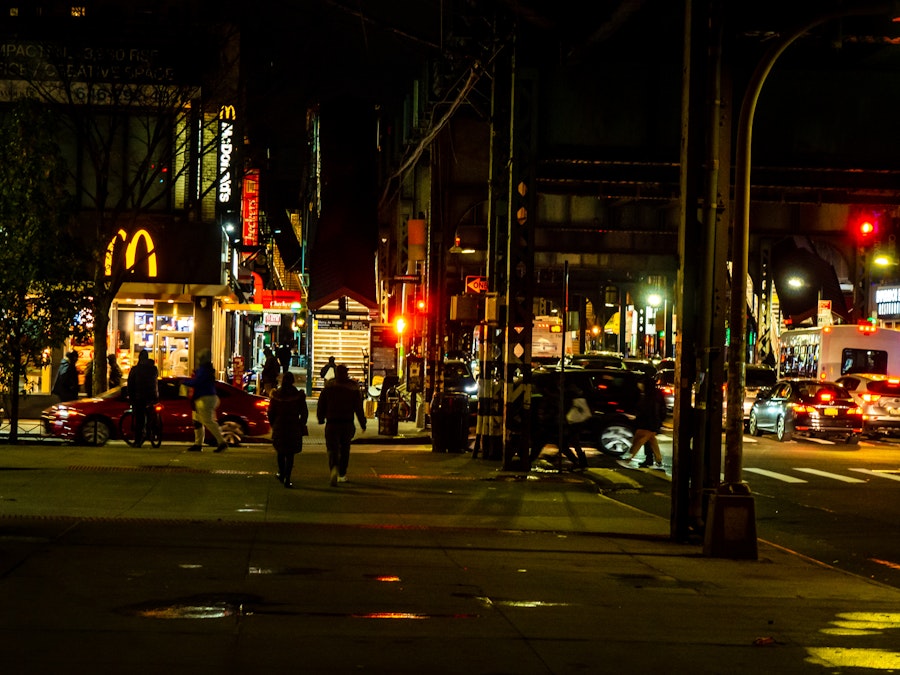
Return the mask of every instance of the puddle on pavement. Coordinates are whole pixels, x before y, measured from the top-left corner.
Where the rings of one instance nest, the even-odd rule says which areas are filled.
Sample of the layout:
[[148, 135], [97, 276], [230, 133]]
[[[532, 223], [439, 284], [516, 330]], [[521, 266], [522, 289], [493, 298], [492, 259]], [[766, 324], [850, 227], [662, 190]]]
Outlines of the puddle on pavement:
[[118, 613], [136, 617], [166, 620], [175, 619], [215, 619], [241, 615], [252, 614], [251, 606], [261, 604], [260, 598], [248, 595], [226, 594], [215, 594], [194, 596], [168, 601], [150, 601], [121, 608]]
[[215, 595], [209, 594], [165, 601], [151, 601], [119, 608], [118, 613], [128, 616], [160, 620], [203, 620], [255, 615], [308, 616], [326, 618], [341, 618], [383, 620], [475, 619], [479, 618], [479, 614], [469, 613], [445, 614], [397, 612], [392, 611], [357, 613], [290, 611], [281, 608], [282, 604], [267, 603], [257, 596], [230, 594]]

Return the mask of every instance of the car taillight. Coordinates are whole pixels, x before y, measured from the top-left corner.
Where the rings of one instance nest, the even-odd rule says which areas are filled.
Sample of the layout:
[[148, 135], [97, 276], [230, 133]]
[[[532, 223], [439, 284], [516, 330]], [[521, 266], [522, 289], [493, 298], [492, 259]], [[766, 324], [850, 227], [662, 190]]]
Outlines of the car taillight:
[[882, 396], [878, 394], [864, 393], [861, 398], [864, 402], [869, 403], [874, 403], [878, 401]]
[[853, 415], [859, 414], [863, 414], [863, 412], [861, 408], [857, 407], [854, 407], [847, 410], [848, 414]]
[[260, 400], [255, 401], [255, 406], [261, 409], [265, 409], [269, 407], [270, 401], [270, 400], [265, 398], [261, 398]]

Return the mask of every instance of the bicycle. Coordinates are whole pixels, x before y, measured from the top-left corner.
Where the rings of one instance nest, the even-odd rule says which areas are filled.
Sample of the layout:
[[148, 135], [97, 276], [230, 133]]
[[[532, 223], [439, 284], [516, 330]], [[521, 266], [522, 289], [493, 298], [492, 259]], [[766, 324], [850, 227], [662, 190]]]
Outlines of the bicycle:
[[[145, 417], [145, 427], [144, 440], [148, 441], [152, 447], [157, 448], [161, 446], [162, 440], [162, 421], [160, 413], [161, 407], [160, 403], [152, 403], [147, 405]], [[120, 436], [130, 447], [136, 447], [136, 440], [133, 425], [133, 409], [130, 408], [125, 411], [120, 419], [119, 426]]]

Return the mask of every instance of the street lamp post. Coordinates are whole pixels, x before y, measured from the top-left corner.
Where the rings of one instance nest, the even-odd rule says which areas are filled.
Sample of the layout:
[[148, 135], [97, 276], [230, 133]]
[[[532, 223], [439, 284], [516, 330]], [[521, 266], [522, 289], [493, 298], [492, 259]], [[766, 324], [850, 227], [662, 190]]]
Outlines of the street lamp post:
[[747, 291], [752, 126], [756, 107], [762, 87], [775, 62], [792, 43], [813, 28], [832, 19], [850, 16], [895, 15], [896, 2], [884, 1], [843, 6], [823, 13], [775, 42], [759, 62], [746, 88], [739, 115], [735, 152], [734, 205], [735, 218], [732, 239], [732, 281], [729, 320], [730, 337], [728, 346], [729, 360], [725, 437], [724, 480], [711, 499], [703, 553], [709, 556], [756, 559], [758, 555], [753, 498], [747, 484], [742, 481], [743, 406], [747, 341], [746, 295]]

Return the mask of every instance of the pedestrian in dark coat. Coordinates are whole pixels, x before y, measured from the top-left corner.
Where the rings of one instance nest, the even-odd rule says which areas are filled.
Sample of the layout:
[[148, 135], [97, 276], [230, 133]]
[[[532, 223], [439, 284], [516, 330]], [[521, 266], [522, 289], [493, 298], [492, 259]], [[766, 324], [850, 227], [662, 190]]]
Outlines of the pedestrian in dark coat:
[[263, 351], [265, 359], [261, 374], [262, 386], [262, 394], [266, 396], [270, 396], [272, 391], [276, 390], [278, 377], [280, 370], [280, 365], [277, 358], [269, 347], [265, 347]]
[[289, 344], [281, 344], [275, 352], [283, 373], [287, 373], [289, 371], [292, 353]]
[[330, 471], [330, 483], [333, 488], [339, 482], [345, 482], [349, 462], [351, 441], [355, 433], [354, 416], [358, 421], [362, 431], [366, 431], [366, 421], [360, 389], [358, 383], [351, 379], [346, 365], [336, 365], [334, 379], [326, 384], [319, 397], [316, 408], [318, 422], [325, 425], [324, 431]]
[[139, 355], [137, 364], [130, 370], [127, 380], [128, 397], [132, 405], [136, 447], [140, 447], [144, 439], [148, 406], [158, 401], [158, 369], [146, 350], [142, 350]]
[[630, 451], [623, 453], [622, 458], [618, 460], [619, 464], [627, 468], [634, 468], [633, 463], [636, 453], [647, 443], [654, 458], [654, 462], [651, 468], [658, 470], [664, 470], [661, 453], [656, 436], [662, 425], [665, 413], [665, 406], [662, 394], [652, 377], [645, 377], [638, 381], [638, 389], [640, 393], [634, 424], [635, 431]]
[[52, 389], [52, 393], [57, 395], [62, 402], [77, 400], [80, 387], [77, 366], [78, 352], [73, 350], [67, 353], [61, 363]]
[[108, 366], [108, 385], [110, 389], [121, 385], [122, 381], [122, 373], [121, 369], [116, 361], [116, 357], [111, 354], [107, 356]]
[[278, 471], [276, 476], [287, 489], [292, 487], [291, 476], [295, 455], [302, 451], [303, 436], [306, 432], [309, 413], [305, 393], [294, 387], [294, 375], [288, 371], [282, 375], [281, 386], [272, 392], [268, 413], [268, 417], [272, 428], [272, 442], [277, 455]]

